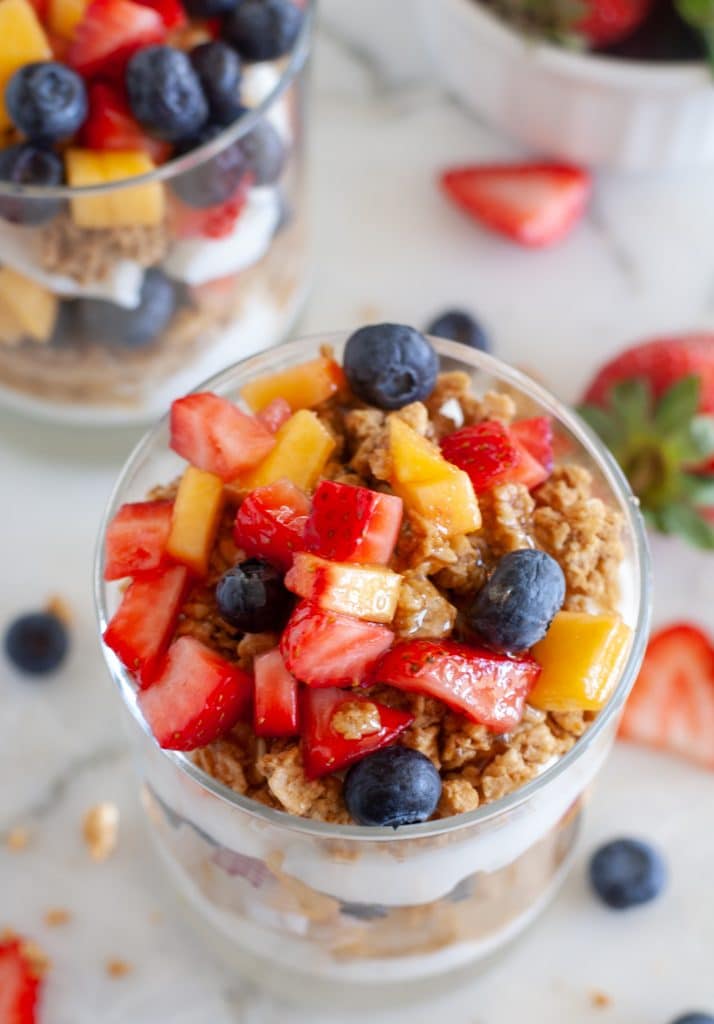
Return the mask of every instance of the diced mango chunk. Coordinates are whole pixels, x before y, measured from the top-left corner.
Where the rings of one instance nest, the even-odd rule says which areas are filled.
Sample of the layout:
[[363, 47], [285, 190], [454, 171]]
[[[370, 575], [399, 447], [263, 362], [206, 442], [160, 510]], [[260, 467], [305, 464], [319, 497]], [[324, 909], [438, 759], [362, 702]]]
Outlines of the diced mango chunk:
[[31, 279], [6, 266], [0, 269], [0, 303], [17, 323], [23, 334], [38, 342], [47, 342], [52, 335], [58, 311], [58, 299], [54, 294]]
[[16, 316], [10, 308], [1, 298], [0, 300], [0, 344], [11, 347], [17, 345], [21, 342], [23, 334], [23, 329]]
[[532, 648], [532, 654], [543, 669], [538, 681], [528, 699], [530, 704], [543, 710], [562, 711], [598, 711], [607, 703], [617, 683], [622, 665], [629, 646], [631, 630], [618, 616], [606, 614], [591, 615], [579, 612], [561, 611], [555, 617], [544, 639]]
[[[159, 182], [150, 182], [93, 195], [75, 196], [70, 201], [72, 218], [78, 226], [89, 229], [99, 229], [132, 226], [155, 226], [163, 222], [165, 210], [164, 186]], [[139, 151], [98, 151], [70, 148], [65, 153], [67, 180], [69, 185], [76, 188], [107, 183], [114, 183], [153, 171], [155, 165], [146, 153]]]
[[206, 574], [223, 506], [223, 482], [218, 476], [189, 466], [181, 479], [175, 501], [169, 538], [166, 551], [173, 559], [187, 566], [200, 576]]
[[0, 0], [0, 130], [9, 127], [11, 122], [4, 100], [5, 89], [9, 80], [16, 70], [28, 63], [52, 59], [52, 52], [46, 35], [32, 5], [26, 0]]
[[388, 422], [390, 458], [391, 462], [392, 480], [400, 483], [430, 481], [449, 476], [449, 471], [453, 468], [449, 462], [444, 459], [437, 447], [410, 427], [399, 417], [391, 415]]
[[305, 492], [313, 489], [335, 447], [335, 440], [313, 411], [299, 410], [277, 431], [275, 446], [258, 467], [240, 481], [239, 487], [243, 492], [274, 483], [282, 479], [287, 479]]
[[344, 378], [341, 368], [334, 360], [325, 356], [318, 358], [280, 372], [255, 379], [246, 385], [241, 391], [241, 395], [254, 412], [260, 412], [276, 398], [283, 398], [288, 402], [293, 412], [314, 407], [332, 396], [341, 386]]
[[48, 13], [48, 24], [51, 32], [63, 39], [69, 40], [73, 37], [75, 29], [84, 16], [90, 0], [49, 0]]

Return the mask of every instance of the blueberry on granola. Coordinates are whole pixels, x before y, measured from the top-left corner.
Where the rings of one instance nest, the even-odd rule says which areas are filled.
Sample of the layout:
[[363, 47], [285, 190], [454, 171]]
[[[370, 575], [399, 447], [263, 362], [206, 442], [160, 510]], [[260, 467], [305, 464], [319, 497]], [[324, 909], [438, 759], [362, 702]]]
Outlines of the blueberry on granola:
[[58, 668], [66, 656], [69, 644], [67, 628], [57, 615], [50, 612], [32, 612], [21, 615], [12, 622], [5, 635], [4, 644], [6, 653], [11, 662], [21, 671], [30, 675], [39, 675], [48, 673]]
[[352, 391], [361, 399], [383, 409], [398, 409], [413, 402], [423, 400], [431, 394], [436, 383], [439, 363], [437, 354], [426, 338], [413, 328], [403, 325], [384, 323], [363, 327], [351, 335], [346, 344], [344, 355], [344, 370]]
[[441, 794], [441, 778], [430, 759], [415, 749], [392, 745], [369, 755], [350, 768], [345, 779], [344, 794], [346, 805], [353, 819], [359, 824], [371, 826], [400, 826], [426, 821], [434, 813]]
[[290, 604], [290, 596], [284, 587], [281, 574], [266, 561], [252, 557], [229, 570], [221, 578], [216, 587], [216, 599], [220, 615], [239, 630], [252, 633], [279, 630], [284, 624]]
[[432, 320], [426, 329], [426, 334], [454, 341], [485, 352], [490, 351], [491, 345], [487, 334], [479, 322], [468, 312], [458, 309], [451, 309], [444, 312]]
[[665, 863], [658, 851], [648, 844], [636, 839], [622, 838], [603, 845], [596, 852], [590, 861], [590, 880], [595, 892], [606, 905], [614, 909], [626, 909], [649, 902], [659, 896], [665, 885], [667, 874]]

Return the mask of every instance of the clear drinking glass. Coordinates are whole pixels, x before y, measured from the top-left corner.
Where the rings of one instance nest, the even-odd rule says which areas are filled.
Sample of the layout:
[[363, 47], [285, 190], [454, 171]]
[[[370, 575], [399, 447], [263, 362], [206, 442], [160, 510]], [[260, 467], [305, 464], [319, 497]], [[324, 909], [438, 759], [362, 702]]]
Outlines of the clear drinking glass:
[[[637, 504], [619, 468], [598, 440], [575, 415], [534, 382], [489, 356], [455, 343], [432, 338], [444, 369], [462, 369], [471, 375], [476, 393], [505, 388], [517, 401], [520, 415], [551, 415], [559, 441], [594, 474], [595, 490], [623, 513], [625, 553], [620, 614], [633, 631], [630, 650], [611, 701], [576, 745], [535, 779], [502, 800], [463, 815], [398, 829], [332, 825], [291, 816], [244, 798], [205, 774], [185, 755], [158, 748], [137, 709], [133, 680], [111, 651], [104, 648], [108, 666], [126, 707], [149, 831], [178, 896], [208, 944], [236, 970], [295, 999], [329, 999], [331, 1005], [387, 1004], [438, 993], [517, 936], [549, 902], [566, 872], [580, 822], [583, 797], [612, 747], [620, 714], [641, 662], [648, 630], [650, 581], [647, 542]], [[110, 501], [100, 535], [95, 580], [99, 627], [102, 632], [118, 601], [117, 587], [103, 582], [104, 529], [122, 502], [142, 499], [153, 485], [171, 480], [181, 471], [181, 460], [170, 451], [166, 417], [140, 443], [126, 465]], [[252, 378], [314, 358], [322, 344], [332, 344], [339, 359], [345, 337], [324, 336], [291, 343], [232, 367], [203, 386], [239, 402], [239, 389]]]
[[[243, 66], [240, 95], [247, 111], [213, 140], [146, 173], [107, 184], [50, 188], [0, 184], [0, 399], [6, 404], [73, 422], [153, 421], [172, 400], [227, 365], [284, 340], [305, 303], [308, 279], [305, 172], [306, 86], [314, 18], [314, 0], [308, 2], [300, 35], [289, 57]], [[162, 309], [147, 330], [136, 330], [137, 314], [149, 290]], [[233, 156], [243, 147], [263, 147], [258, 171]]]

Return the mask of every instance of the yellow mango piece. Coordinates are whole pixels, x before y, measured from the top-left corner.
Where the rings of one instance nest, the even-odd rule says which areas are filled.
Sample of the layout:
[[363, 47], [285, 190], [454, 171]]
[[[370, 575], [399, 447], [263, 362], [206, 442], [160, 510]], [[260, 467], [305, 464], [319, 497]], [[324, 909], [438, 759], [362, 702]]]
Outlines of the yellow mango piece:
[[544, 639], [533, 647], [532, 654], [542, 668], [541, 676], [527, 701], [534, 706], [543, 710], [562, 711], [580, 710], [598, 711], [607, 703], [617, 683], [624, 658], [629, 647], [631, 630], [618, 616], [605, 614], [591, 615], [579, 612], [561, 611], [555, 617]]
[[318, 358], [272, 375], [257, 378], [246, 385], [241, 391], [241, 396], [254, 412], [260, 412], [276, 398], [282, 398], [287, 401], [293, 412], [315, 406], [326, 400], [340, 388], [343, 378], [342, 370], [333, 360], [327, 357]]
[[9, 127], [11, 123], [4, 101], [5, 90], [8, 82], [16, 70], [28, 63], [52, 59], [52, 52], [46, 35], [32, 5], [26, 0], [0, 0], [0, 130]]
[[276, 433], [276, 445], [263, 461], [249, 474], [241, 479], [238, 485], [243, 492], [284, 479], [289, 480], [305, 492], [313, 489], [335, 447], [335, 440], [313, 412], [299, 409]]
[[432, 481], [449, 477], [452, 466], [441, 454], [438, 447], [415, 431], [397, 416], [390, 416], [388, 423], [392, 481], [398, 483]]
[[58, 310], [58, 301], [55, 295], [31, 279], [8, 267], [1, 267], [0, 272], [0, 302], [18, 324], [23, 334], [38, 342], [47, 342], [52, 334]]
[[223, 506], [223, 481], [217, 476], [190, 466], [181, 478], [173, 509], [171, 528], [166, 550], [170, 556], [202, 576], [207, 573], [211, 552], [218, 527]]
[[21, 326], [15, 315], [9, 307], [0, 298], [0, 344], [12, 347], [20, 343], [22, 339], [23, 331]]
[[[132, 226], [155, 226], [163, 222], [165, 211], [165, 198], [163, 185], [158, 181], [96, 195], [76, 196], [70, 200], [71, 214], [74, 221], [80, 228], [97, 229]], [[65, 152], [67, 182], [74, 188], [116, 182], [147, 173], [154, 169], [154, 164], [146, 153], [138, 151], [103, 152], [71, 148]]]
[[49, 0], [48, 11], [48, 24], [51, 32], [64, 39], [71, 39], [77, 26], [82, 19], [89, 4], [89, 0]]
[[438, 522], [448, 537], [472, 533], [481, 527], [481, 515], [479, 505], [470, 480], [466, 473], [450, 465], [448, 475], [434, 481], [415, 481], [404, 483], [393, 482], [393, 488], [396, 494], [401, 497], [407, 507], [427, 519]]

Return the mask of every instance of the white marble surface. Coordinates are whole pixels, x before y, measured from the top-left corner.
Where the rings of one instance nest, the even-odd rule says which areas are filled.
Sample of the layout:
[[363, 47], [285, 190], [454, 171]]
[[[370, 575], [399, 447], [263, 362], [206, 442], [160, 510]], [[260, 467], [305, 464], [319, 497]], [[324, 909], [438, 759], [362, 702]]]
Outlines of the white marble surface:
[[[664, 180], [599, 180], [590, 215], [568, 242], [549, 252], [525, 253], [480, 232], [444, 203], [433, 183], [439, 167], [462, 160], [512, 156], [516, 149], [462, 112], [429, 78], [415, 35], [410, 0], [325, 0], [316, 66], [313, 148], [314, 213], [317, 284], [302, 327], [305, 332], [347, 327], [379, 317], [421, 323], [446, 304], [459, 303], [477, 310], [492, 332], [499, 355], [532, 368], [560, 394], [574, 399], [593, 368], [627, 339], [714, 322], [714, 205], [709, 174], [692, 174]], [[0, 927], [9, 926], [40, 941], [53, 959], [42, 1024], [225, 1024], [340, 1024], [351, 1019], [292, 1010], [219, 973], [175, 917], [143, 835], [132, 776], [118, 724], [118, 711], [94, 637], [89, 577], [95, 530], [105, 497], [134, 435], [119, 431], [92, 434], [53, 429], [3, 414], [0, 418], [0, 478], [2, 482], [0, 625], [57, 591], [70, 601], [75, 617], [71, 658], [57, 678], [45, 684], [29, 684], [0, 663], [0, 839], [15, 825], [30, 829], [31, 845], [21, 854], [0, 847]], [[449, 1019], [458, 1024], [491, 1024], [526, 1019], [532, 1024], [561, 1021], [663, 1024], [690, 1007], [714, 1009], [710, 951], [714, 945], [714, 891], [710, 881], [714, 852], [714, 778], [682, 763], [623, 747], [614, 754], [595, 796], [576, 867], [562, 895], [537, 929], [474, 986], [439, 1005], [383, 1016], [384, 1021]], [[587, 894], [583, 871], [587, 853], [599, 838], [632, 831], [659, 841], [670, 860], [673, 882], [661, 903], [635, 914], [618, 918], [599, 908]], [[695, 618], [712, 627], [713, 556], [699, 556], [676, 541], [656, 541], [656, 619]], [[92, 801], [114, 799], [122, 810], [119, 851], [107, 865], [91, 864], [80, 836], [80, 818]], [[132, 962], [133, 972], [121, 980], [108, 979], [103, 966], [113, 956]], [[42, 922], [46, 909], [70, 908], [72, 921], [52, 930]], [[594, 1009], [589, 994], [596, 988], [613, 997], [607, 1009]]]

